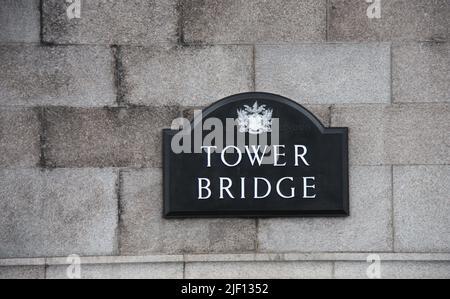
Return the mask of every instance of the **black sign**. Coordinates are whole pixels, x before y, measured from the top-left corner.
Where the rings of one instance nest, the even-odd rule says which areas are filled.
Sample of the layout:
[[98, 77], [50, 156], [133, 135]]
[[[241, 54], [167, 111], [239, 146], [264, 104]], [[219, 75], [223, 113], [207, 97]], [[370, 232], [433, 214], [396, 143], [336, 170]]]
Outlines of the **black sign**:
[[325, 128], [313, 114], [297, 103], [281, 96], [264, 93], [246, 93], [229, 97], [218, 102], [203, 111], [191, 122], [184, 120], [182, 130], [163, 130], [164, 176], [164, 216], [168, 218], [187, 217], [268, 217], [291, 216], [349, 216], [348, 147], [348, 128]]

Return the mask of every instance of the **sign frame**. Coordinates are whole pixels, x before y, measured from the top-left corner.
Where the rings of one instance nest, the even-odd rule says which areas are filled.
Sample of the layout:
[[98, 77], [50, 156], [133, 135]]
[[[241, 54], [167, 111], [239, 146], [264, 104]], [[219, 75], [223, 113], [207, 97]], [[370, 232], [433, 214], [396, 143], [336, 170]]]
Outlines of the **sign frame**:
[[171, 153], [171, 140], [179, 130], [163, 129], [163, 213], [163, 217], [167, 219], [200, 218], [269, 218], [292, 217], [302, 218], [307, 217], [346, 217], [350, 216], [349, 184], [349, 164], [348, 139], [349, 129], [342, 127], [329, 128], [324, 126], [318, 118], [307, 109], [300, 104], [282, 96], [274, 94], [261, 92], [249, 92], [230, 96], [215, 103], [204, 109], [202, 113], [202, 119], [195, 119], [191, 122], [192, 128], [207, 119], [209, 115], [215, 111], [232, 103], [246, 99], [263, 99], [282, 103], [302, 114], [317, 127], [322, 135], [342, 135], [342, 146], [341, 150], [342, 168], [342, 208], [334, 210], [306, 211], [297, 210], [283, 211], [229, 211], [225, 212], [217, 211], [197, 211], [193, 210], [177, 211], [173, 211], [171, 204], [170, 176], [171, 162], [169, 158]]

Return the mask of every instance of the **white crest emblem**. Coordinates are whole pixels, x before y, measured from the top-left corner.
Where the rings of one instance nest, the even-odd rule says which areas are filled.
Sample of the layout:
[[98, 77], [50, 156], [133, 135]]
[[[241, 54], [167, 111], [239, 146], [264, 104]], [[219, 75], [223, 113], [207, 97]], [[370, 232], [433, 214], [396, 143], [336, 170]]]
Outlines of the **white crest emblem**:
[[252, 107], [245, 105], [243, 110], [240, 109], [236, 112], [238, 113], [238, 117], [237, 121], [240, 128], [241, 133], [260, 134], [272, 131], [272, 116], [273, 110], [268, 108], [264, 105], [259, 106], [256, 101]]

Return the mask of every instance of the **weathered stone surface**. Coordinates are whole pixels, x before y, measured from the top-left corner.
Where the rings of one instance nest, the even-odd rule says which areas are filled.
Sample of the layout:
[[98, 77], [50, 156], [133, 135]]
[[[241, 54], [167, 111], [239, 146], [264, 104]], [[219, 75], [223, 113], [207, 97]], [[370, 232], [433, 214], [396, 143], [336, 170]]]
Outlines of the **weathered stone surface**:
[[450, 145], [449, 140], [450, 124], [450, 104], [422, 104], [424, 105], [404, 106], [394, 106], [390, 108], [388, 121], [385, 126], [386, 134], [385, 146], [388, 150], [387, 161], [391, 164], [450, 164]]
[[36, 43], [40, 41], [40, 19], [39, 0], [0, 0], [0, 42], [5, 43], [23, 42], [30, 43]]
[[40, 159], [40, 122], [37, 110], [8, 108], [0, 108], [0, 166], [5, 167], [29, 167], [38, 166]]
[[396, 251], [410, 252], [450, 252], [450, 180], [450, 166], [446, 165], [444, 166], [398, 166], [394, 167], [394, 202], [395, 236], [395, 247]]
[[69, 19], [66, 11], [69, 6], [65, 1], [53, 0], [43, 0], [43, 37], [46, 42], [61, 44], [150, 44], [176, 42], [177, 38], [177, 25], [178, 15], [176, 7], [176, 0], [139, 0], [131, 1], [121, 0], [109, 1], [95, 0], [83, 1], [81, 9], [81, 18]]
[[369, 106], [345, 106], [332, 107], [331, 126], [338, 127], [349, 127], [349, 159], [351, 165], [379, 165], [386, 162], [387, 150], [385, 146], [385, 132], [387, 113], [386, 114], [387, 106], [378, 106], [373, 105]]
[[161, 167], [162, 128], [170, 128], [172, 120], [179, 116], [179, 109], [175, 107], [148, 107], [144, 108], [135, 108], [127, 109], [123, 108], [101, 109], [57, 108], [50, 108], [46, 110], [46, 117], [47, 131], [45, 156], [48, 165], [54, 167]]
[[[408, 262], [381, 261], [381, 278], [384, 279], [450, 279], [450, 262], [424, 262], [420, 261]], [[335, 278], [342, 279], [368, 279], [367, 270], [370, 265], [369, 263], [361, 262], [336, 262], [335, 267]]]
[[[135, 264], [121, 264], [81, 265], [81, 279], [183, 279], [183, 263], [137, 263]], [[67, 266], [50, 266], [47, 270], [47, 279], [67, 279]]]
[[237, 219], [204, 219], [166, 220], [162, 218], [162, 206], [163, 202], [162, 189], [162, 171], [158, 169], [149, 169], [136, 171], [126, 171], [122, 173], [122, 202], [120, 252], [126, 255], [136, 255], [154, 253], [174, 254], [179, 253], [249, 252], [255, 250], [256, 233], [255, 220]]
[[276, 93], [293, 99], [303, 104], [374, 103], [390, 103], [390, 45], [385, 43], [375, 44], [327, 44], [277, 45], [256, 45], [256, 90]]
[[141, 105], [167, 105], [180, 104], [188, 106], [200, 106], [210, 104], [222, 98], [241, 92], [253, 91], [253, 71], [252, 62], [253, 52], [251, 46], [214, 46], [212, 47], [203, 47], [175, 48], [167, 49], [159, 47], [146, 48], [138, 47], [125, 47], [120, 51], [124, 78], [122, 85], [124, 92], [124, 100], [129, 103]]
[[395, 102], [450, 102], [450, 90], [449, 86], [450, 78], [450, 43], [410, 43], [394, 45], [393, 50], [393, 93]]
[[258, 233], [259, 250], [263, 252], [335, 252], [347, 251], [351, 252], [358, 251], [392, 251], [391, 182], [391, 167], [352, 167], [350, 173], [350, 210], [351, 216], [347, 218], [287, 219], [274, 219], [260, 220]]
[[0, 258], [63, 256], [71, 254], [88, 255], [112, 255], [116, 249], [117, 209], [117, 200], [115, 192], [117, 175], [111, 170], [78, 169], [58, 169], [50, 171], [44, 171], [36, 169], [0, 169]]
[[228, 1], [206, 0], [183, 0], [183, 29], [184, 37], [187, 42], [224, 44], [247, 43], [295, 42], [306, 41], [326, 41], [326, 0], [274, 0], [270, 1], [258, 0], [234, 0]]
[[212, 262], [210, 263], [186, 263], [185, 275], [187, 279], [306, 279], [328, 279], [332, 278], [332, 262], [236, 262]]
[[349, 146], [350, 156], [350, 163], [354, 165], [406, 164], [443, 164], [450, 163], [450, 147], [448, 143], [448, 133], [450, 129], [450, 120], [448, 116], [450, 112], [450, 106], [446, 104], [431, 104], [400, 105], [388, 106], [339, 106], [334, 108], [332, 112], [332, 126], [342, 126], [350, 128]]
[[94, 46], [64, 46], [52, 47], [16, 45], [0, 46], [0, 97], [0, 105], [17, 106], [61, 105], [70, 106], [100, 106], [115, 105], [116, 99], [114, 80], [114, 62], [112, 52], [108, 47]]
[[450, 0], [397, 0], [381, 1], [381, 19], [368, 18], [367, 11], [371, 4], [365, 2], [367, 1], [351, 0], [330, 0], [328, 28], [328, 38], [332, 41], [402, 41], [406, 40], [417, 41], [442, 40], [448, 40], [449, 36], [450, 20]]
[[44, 279], [45, 277], [45, 266], [0, 266], [0, 280], [3, 279]]

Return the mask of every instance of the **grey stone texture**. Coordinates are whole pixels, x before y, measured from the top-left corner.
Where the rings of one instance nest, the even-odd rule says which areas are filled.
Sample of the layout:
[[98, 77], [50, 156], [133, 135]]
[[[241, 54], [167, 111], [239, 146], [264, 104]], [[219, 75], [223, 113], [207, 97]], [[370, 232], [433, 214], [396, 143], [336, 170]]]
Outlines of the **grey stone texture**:
[[185, 41], [191, 43], [238, 44], [289, 42], [322, 41], [326, 40], [326, 0], [274, 0], [270, 1], [260, 0], [230, 0], [226, 1], [212, 0], [183, 0], [183, 12], [182, 16], [183, 34]]
[[448, 40], [449, 36], [450, 20], [450, 0], [395, 0], [381, 1], [381, 19], [370, 19], [367, 14], [370, 4], [365, 1], [355, 0], [329, 0], [329, 6], [328, 29], [328, 37], [330, 41], [433, 41]]
[[370, 105], [359, 106], [338, 106], [332, 108], [331, 126], [342, 127], [349, 127], [349, 159], [351, 165], [382, 165], [386, 160], [386, 156], [385, 137], [385, 128], [390, 125], [386, 123], [387, 114], [384, 112], [389, 109], [388, 106]]
[[145, 169], [147, 170], [127, 171], [122, 172], [121, 205], [121, 226], [120, 253], [126, 255], [138, 255], [154, 253], [175, 254], [187, 253], [250, 252], [255, 250], [256, 232], [255, 220], [247, 219], [202, 219], [168, 220], [162, 218], [162, 171], [158, 169]]
[[150, 107], [94, 109], [60, 107], [47, 109], [45, 114], [46, 120], [46, 143], [45, 152], [46, 164], [51, 167], [162, 167], [162, 128], [170, 128], [172, 120], [179, 116], [179, 107]]
[[45, 42], [60, 44], [134, 44], [145, 45], [159, 43], [172, 43], [177, 41], [177, 30], [178, 14], [175, 0], [136, 0], [132, 1], [122, 0], [109, 1], [97, 0], [82, 1], [81, 18], [69, 19], [66, 11], [69, 6], [65, 1], [53, 0], [43, 0], [43, 38]]
[[393, 46], [393, 94], [394, 102], [450, 102], [450, 89], [449, 85], [450, 79], [450, 43], [409, 43], [397, 44]]
[[121, 62], [123, 69], [123, 81], [121, 85], [125, 102], [140, 105], [169, 105], [180, 104], [188, 106], [198, 106], [211, 104], [220, 99], [230, 95], [242, 92], [253, 91], [253, 52], [251, 46], [214, 46], [210, 47], [176, 47], [172, 48], [164, 47], [152, 47], [148, 48], [138, 47], [127, 47], [121, 48]]
[[[183, 263], [137, 263], [135, 264], [100, 264], [98, 265], [92, 264], [87, 265], [81, 264], [81, 279], [183, 279]], [[47, 270], [47, 279], [68, 279], [66, 271], [68, 266], [49, 266]]]
[[187, 279], [274, 279], [328, 279], [332, 278], [332, 262], [225, 262], [211, 262], [209, 263], [186, 263], [185, 275]]
[[[450, 279], [450, 262], [429, 262], [421, 261], [407, 262], [385, 261], [381, 261], [381, 279]], [[334, 278], [341, 279], [368, 279], [367, 270], [370, 264], [365, 262], [336, 262], [335, 267], [335, 273]]]
[[30, 109], [0, 108], [0, 167], [31, 167], [38, 166], [40, 161], [40, 130], [39, 111]]
[[350, 171], [350, 217], [346, 218], [284, 219], [263, 219], [259, 221], [258, 238], [260, 252], [349, 252], [362, 251], [366, 252], [379, 251], [392, 251], [392, 236], [391, 167], [372, 167], [352, 167]]
[[388, 151], [387, 160], [390, 164], [450, 164], [450, 146], [449, 142], [450, 122], [450, 104], [423, 104], [425, 105], [403, 106], [394, 106], [389, 109], [387, 121], [384, 128], [385, 132], [385, 147]]
[[385, 43], [371, 43], [367, 44], [311, 44], [289, 45], [256, 45], [256, 90], [281, 94], [304, 104], [377, 103], [389, 103], [391, 91], [390, 58], [390, 45]]
[[378, 105], [340, 106], [334, 107], [332, 113], [332, 126], [342, 126], [350, 128], [349, 143], [349, 150], [350, 164], [355, 165], [411, 164], [450, 164], [450, 148], [449, 141], [450, 119], [450, 105], [445, 103], [397, 105], [390, 106]]
[[[369, 19], [366, 12], [370, 4], [363, 0], [96, 0], [82, 1], [81, 19], [69, 19], [66, 12], [70, 3], [63, 0], [0, 0], [0, 279], [19, 278], [67, 278], [66, 255], [75, 254], [82, 256], [82, 278], [366, 278], [368, 253], [381, 254], [382, 278], [450, 278], [450, 45], [450, 0], [381, 0], [381, 19]], [[350, 218], [188, 219], [167, 220], [163, 218], [162, 128], [170, 128], [172, 120], [181, 116], [192, 118], [192, 107], [204, 107], [233, 94], [257, 90], [284, 95], [305, 106], [326, 126], [349, 128], [350, 188]]]
[[115, 192], [117, 176], [112, 170], [78, 169], [57, 169], [49, 171], [36, 169], [0, 169], [0, 258], [63, 256], [71, 254], [88, 255], [112, 255], [117, 249], [116, 235], [117, 223], [117, 197]]
[[0, 280], [9, 279], [45, 279], [45, 266], [43, 265], [41, 266], [0, 266]]
[[54, 105], [77, 106], [100, 106], [115, 105], [116, 97], [114, 79], [114, 62], [111, 48], [99, 46], [49, 46], [9, 45], [0, 47], [0, 99], [0, 105], [9, 106], [33, 106]]
[[40, 0], [0, 0], [0, 43], [38, 43], [40, 40]]
[[403, 252], [450, 252], [450, 165], [444, 165], [442, 166], [398, 166], [394, 167], [394, 193], [395, 247], [396, 251]]

